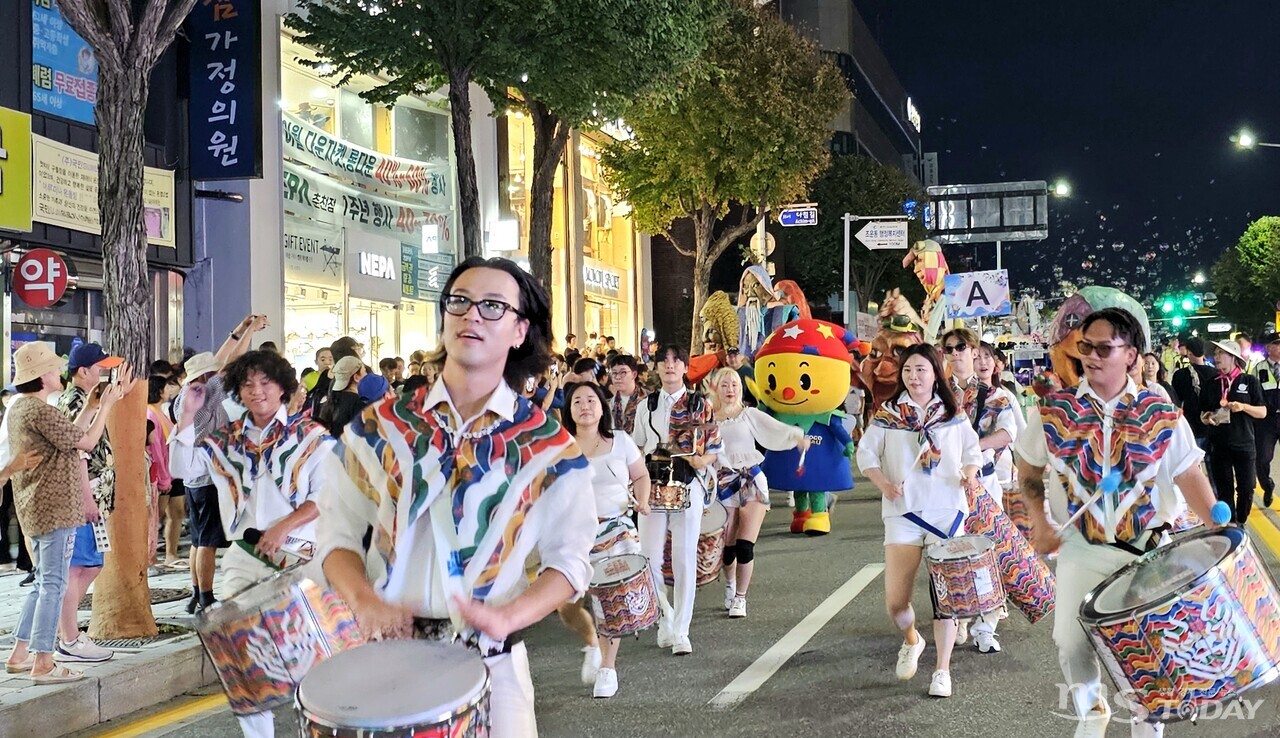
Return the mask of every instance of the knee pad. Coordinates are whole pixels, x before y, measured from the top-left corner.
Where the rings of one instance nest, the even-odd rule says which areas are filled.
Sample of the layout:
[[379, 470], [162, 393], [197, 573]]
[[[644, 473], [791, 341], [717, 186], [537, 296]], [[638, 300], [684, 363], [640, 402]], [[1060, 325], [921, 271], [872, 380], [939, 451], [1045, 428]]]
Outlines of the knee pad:
[[736, 540], [737, 561], [741, 564], [747, 564], [752, 562], [754, 558], [754, 542], [741, 539]]
[[905, 630], [915, 622], [915, 617], [913, 609], [909, 604], [906, 609], [896, 613], [892, 612], [890, 614], [896, 626], [901, 630]]
[[734, 564], [737, 557], [737, 549], [733, 546], [726, 546], [723, 551], [722, 558], [724, 566], [730, 566]]

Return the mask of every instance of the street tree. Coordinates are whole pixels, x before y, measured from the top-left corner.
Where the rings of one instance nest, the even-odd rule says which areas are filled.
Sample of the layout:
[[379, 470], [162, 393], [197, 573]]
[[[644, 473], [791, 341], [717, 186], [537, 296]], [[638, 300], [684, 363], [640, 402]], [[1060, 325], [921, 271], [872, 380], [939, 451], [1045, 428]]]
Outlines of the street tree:
[[[801, 258], [787, 260], [787, 270], [811, 299], [822, 300], [831, 295], [838, 295], [843, 288], [844, 238], [843, 214], [868, 215], [904, 215], [904, 206], [910, 202], [923, 209], [927, 196], [918, 184], [898, 168], [880, 163], [867, 156], [835, 156], [828, 168], [809, 188], [809, 200], [817, 204], [821, 215], [817, 225], [787, 232], [788, 244], [802, 239], [805, 244]], [[850, 287], [857, 295], [862, 309], [892, 288], [903, 289], [918, 308], [924, 293], [912, 271], [902, 267], [903, 251], [868, 249], [851, 236], [850, 257]], [[913, 218], [908, 221], [908, 240], [913, 243], [926, 237], [920, 219]], [[851, 224], [851, 235], [863, 225], [863, 221]]]
[[[144, 371], [150, 362], [152, 292], [147, 269], [147, 233], [143, 215], [144, 149], [143, 121], [149, 94], [150, 75], [193, 6], [196, 0], [57, 0], [60, 11], [69, 24], [90, 45], [98, 62], [98, 89], [95, 110], [99, 159], [98, 190], [102, 242], [106, 348]], [[112, 548], [95, 583], [90, 634], [96, 638], [146, 637], [157, 632], [151, 609], [146, 569], [154, 552], [148, 550], [148, 472], [145, 459], [146, 382], [140, 382], [116, 408], [107, 427], [115, 449], [115, 508], [107, 522]]]
[[[637, 224], [644, 230], [664, 235], [680, 253], [693, 259], [694, 292], [692, 333], [694, 351], [702, 349], [698, 314], [708, 295], [712, 265], [728, 247], [750, 232], [767, 212], [803, 195], [810, 181], [827, 166], [831, 121], [851, 96], [835, 66], [822, 59], [816, 47], [770, 11], [745, 0], [737, 0], [697, 66], [683, 77], [674, 96], [645, 96], [629, 109], [626, 120], [635, 135], [629, 140], [610, 143], [602, 151], [607, 181], [632, 207]], [[735, 202], [744, 205], [737, 221], [716, 227]], [[673, 224], [685, 217], [693, 222], [693, 238], [683, 238]]]
[[1256, 329], [1265, 323], [1274, 320], [1274, 307], [1280, 296], [1280, 217], [1266, 216], [1251, 223], [1236, 244], [1225, 251], [1211, 270], [1210, 282], [1218, 298], [1217, 313], [1243, 328]]

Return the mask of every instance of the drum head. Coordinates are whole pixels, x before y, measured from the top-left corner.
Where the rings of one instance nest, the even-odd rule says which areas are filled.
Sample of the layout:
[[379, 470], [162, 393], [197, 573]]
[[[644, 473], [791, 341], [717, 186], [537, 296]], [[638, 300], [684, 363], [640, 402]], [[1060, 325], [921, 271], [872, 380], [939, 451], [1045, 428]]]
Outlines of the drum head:
[[989, 539], [983, 536], [963, 535], [941, 541], [929, 547], [927, 551], [927, 559], [941, 561], [968, 559], [994, 549], [994, 543]]
[[625, 581], [648, 567], [648, 561], [643, 555], [635, 554], [626, 554], [606, 557], [596, 562], [593, 566], [593, 574], [590, 584], [595, 586]]
[[728, 512], [726, 507], [718, 501], [713, 501], [711, 505], [705, 509], [700, 524], [700, 534], [710, 534], [725, 528], [728, 520]]
[[317, 719], [325, 724], [349, 728], [384, 729], [442, 721], [472, 705], [488, 688], [488, 671], [479, 654], [461, 645], [429, 641], [407, 641], [400, 640], [369, 643], [337, 654], [313, 667], [299, 686], [297, 701], [305, 717]]
[[1190, 588], [1194, 582], [1215, 567], [1244, 541], [1244, 532], [1237, 527], [1192, 534], [1148, 553], [1110, 576], [1087, 595], [1081, 607], [1080, 617], [1092, 620], [1138, 612], [1149, 606], [1158, 604]]

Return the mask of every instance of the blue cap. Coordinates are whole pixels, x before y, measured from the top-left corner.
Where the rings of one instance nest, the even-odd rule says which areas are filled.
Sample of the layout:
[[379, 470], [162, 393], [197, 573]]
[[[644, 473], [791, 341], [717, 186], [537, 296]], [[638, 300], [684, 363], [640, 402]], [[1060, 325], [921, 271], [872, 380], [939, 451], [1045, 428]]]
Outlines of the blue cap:
[[389, 384], [385, 377], [378, 374], [368, 374], [360, 380], [357, 386], [357, 392], [362, 401], [369, 403], [375, 402], [383, 397], [389, 389]]
[[97, 365], [107, 369], [116, 367], [123, 363], [123, 358], [108, 355], [98, 343], [88, 343], [77, 346], [71, 351], [68, 363], [68, 371], [74, 373], [80, 369]]

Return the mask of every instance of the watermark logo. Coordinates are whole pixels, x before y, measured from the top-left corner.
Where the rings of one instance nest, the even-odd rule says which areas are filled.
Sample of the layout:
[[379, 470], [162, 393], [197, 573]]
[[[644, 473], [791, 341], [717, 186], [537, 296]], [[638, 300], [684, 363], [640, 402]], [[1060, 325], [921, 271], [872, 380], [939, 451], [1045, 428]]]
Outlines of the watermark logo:
[[[1241, 720], [1252, 721], [1266, 700], [1260, 698], [1252, 699], [1243, 698], [1232, 701], [1208, 703], [1197, 706], [1187, 703], [1178, 706], [1179, 719], [1200, 721], [1213, 720]], [[1096, 690], [1097, 700], [1109, 706], [1112, 720], [1135, 722], [1146, 722], [1152, 714], [1132, 690], [1111, 690], [1105, 685], [1097, 685]], [[1079, 718], [1075, 710], [1075, 692], [1084, 686], [1059, 683], [1057, 687], [1059, 691], [1057, 708], [1050, 714], [1073, 721]]]

